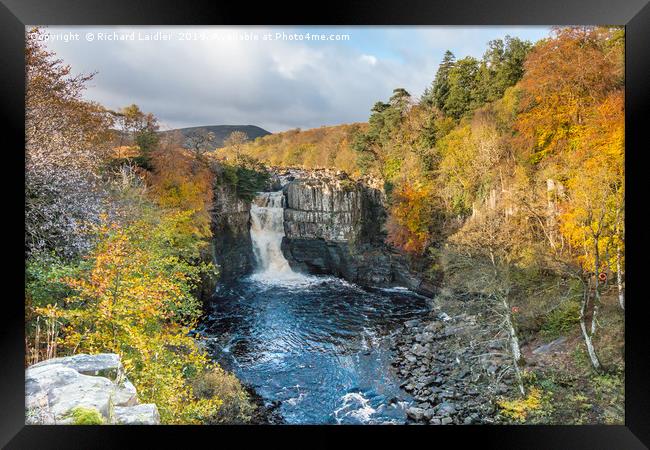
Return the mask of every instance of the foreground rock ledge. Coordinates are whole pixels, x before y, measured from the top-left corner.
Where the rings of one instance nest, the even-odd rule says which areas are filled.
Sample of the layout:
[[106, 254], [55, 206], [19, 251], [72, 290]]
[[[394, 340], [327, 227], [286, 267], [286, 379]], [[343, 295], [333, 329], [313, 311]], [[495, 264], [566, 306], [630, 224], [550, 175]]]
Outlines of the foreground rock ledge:
[[124, 424], [151, 425], [161, 423], [156, 404], [139, 404], [136, 389], [126, 376], [119, 355], [110, 353], [93, 355], [81, 354], [42, 361], [27, 368], [25, 373], [26, 417], [26, 424], [73, 424], [73, 419], [68, 415], [74, 408], [79, 407], [97, 410], [107, 424]]

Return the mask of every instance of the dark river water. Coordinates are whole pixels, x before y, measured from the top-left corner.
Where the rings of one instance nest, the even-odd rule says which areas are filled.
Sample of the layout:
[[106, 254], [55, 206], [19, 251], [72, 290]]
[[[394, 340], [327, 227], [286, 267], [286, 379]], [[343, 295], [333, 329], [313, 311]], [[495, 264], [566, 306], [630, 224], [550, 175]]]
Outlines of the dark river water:
[[423, 315], [428, 310], [425, 299], [404, 289], [378, 290], [368, 291], [332, 277], [319, 277], [292, 274], [284, 279], [248, 277], [231, 286], [219, 288], [202, 331], [210, 337], [214, 359], [256, 390], [267, 402], [280, 401], [279, 411], [288, 424], [368, 424], [401, 423], [405, 422], [405, 409], [412, 400], [399, 386], [400, 382], [391, 364], [391, 334], [399, 332], [404, 321]]

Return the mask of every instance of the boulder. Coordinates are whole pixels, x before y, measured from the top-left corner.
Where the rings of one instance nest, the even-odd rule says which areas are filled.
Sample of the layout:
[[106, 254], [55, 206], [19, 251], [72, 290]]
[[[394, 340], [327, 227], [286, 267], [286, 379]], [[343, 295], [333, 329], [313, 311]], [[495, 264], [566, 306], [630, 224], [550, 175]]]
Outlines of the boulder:
[[421, 420], [424, 416], [425, 411], [423, 408], [415, 407], [411, 407], [406, 410], [406, 412], [407, 416], [412, 419], [417, 421]]
[[132, 406], [138, 404], [137, 392], [135, 386], [127, 379], [122, 382], [117, 384], [114, 394], [113, 399], [113, 404], [116, 406]]
[[31, 369], [57, 364], [74, 370], [81, 374], [108, 378], [114, 381], [123, 373], [123, 369], [119, 355], [111, 353], [102, 353], [93, 355], [81, 354], [64, 357], [55, 358], [43, 361], [33, 365]]
[[447, 402], [443, 402], [436, 407], [437, 413], [438, 415], [445, 416], [451, 415], [456, 413], [456, 407], [453, 403]]
[[425, 418], [430, 421], [435, 415], [435, 410], [432, 408], [428, 408], [430, 409], [425, 410], [424, 414], [424, 418]]
[[140, 405], [122, 407], [118, 406], [115, 407], [113, 413], [113, 421], [115, 424], [136, 425], [155, 425], [160, 423], [160, 419], [158, 410], [155, 404], [138, 404]]
[[417, 356], [421, 356], [425, 354], [426, 351], [424, 347], [418, 343], [415, 343], [411, 349], [411, 351], [412, 353]]
[[114, 393], [115, 386], [108, 378], [90, 376], [84, 375], [80, 375], [75, 381], [52, 389], [48, 391], [49, 407], [57, 422], [66, 421], [66, 416], [69, 411], [76, 407], [81, 407], [98, 410], [104, 418], [108, 418], [110, 413], [110, 407], [111, 399]]
[[69, 414], [76, 406], [98, 411], [107, 423], [115, 418], [116, 409], [122, 408], [118, 423], [160, 423], [156, 405], [139, 405], [135, 386], [126, 377], [119, 355], [106, 353], [94, 355], [81, 354], [43, 361], [27, 368], [25, 373], [26, 417], [26, 424], [69, 424], [73, 421]]

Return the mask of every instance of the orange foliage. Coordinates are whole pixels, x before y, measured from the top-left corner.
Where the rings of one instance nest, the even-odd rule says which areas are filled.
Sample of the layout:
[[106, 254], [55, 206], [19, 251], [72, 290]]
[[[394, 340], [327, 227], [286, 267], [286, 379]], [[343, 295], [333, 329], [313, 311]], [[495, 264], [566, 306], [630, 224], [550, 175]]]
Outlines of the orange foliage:
[[515, 127], [520, 133], [522, 148], [537, 154], [533, 159], [535, 163], [547, 155], [574, 146], [576, 135], [583, 127], [589, 109], [604, 99], [612, 90], [622, 86], [622, 60], [615, 56], [622, 51], [616, 39], [616, 31], [604, 28], [582, 27], [557, 29], [553, 37], [542, 41], [536, 45], [525, 62], [525, 74], [518, 86], [522, 91], [519, 115]]
[[133, 146], [122, 145], [112, 148], [112, 154], [113, 158], [121, 159], [124, 158], [131, 158], [140, 156], [140, 149], [137, 145]]
[[422, 254], [431, 240], [431, 228], [433, 224], [433, 209], [432, 204], [433, 194], [430, 186], [419, 183], [401, 185], [393, 194], [389, 218], [387, 223], [388, 235], [387, 239], [389, 243], [408, 252], [416, 254]]
[[568, 168], [569, 176], [567, 183], [570, 195], [562, 204], [561, 231], [568, 241], [577, 251], [578, 259], [586, 270], [597, 272], [605, 267], [594, 268], [594, 264], [616, 267], [616, 247], [622, 247], [622, 232], [624, 201], [624, 100], [622, 90], [613, 93], [590, 112], [586, 127], [581, 134], [577, 151], [573, 154], [564, 156], [564, 165]]
[[152, 154], [153, 174], [149, 175], [155, 201], [163, 208], [175, 208], [186, 211], [192, 211], [194, 215], [193, 220], [197, 232], [205, 237], [210, 236], [210, 217], [209, 213], [213, 194], [213, 173], [207, 160], [187, 150], [180, 149], [160, 150]]

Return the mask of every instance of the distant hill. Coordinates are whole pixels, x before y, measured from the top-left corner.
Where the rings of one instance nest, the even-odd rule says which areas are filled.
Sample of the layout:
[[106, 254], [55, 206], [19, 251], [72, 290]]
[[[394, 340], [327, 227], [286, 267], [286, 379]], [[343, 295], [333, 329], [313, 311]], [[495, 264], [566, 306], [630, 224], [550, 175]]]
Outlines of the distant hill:
[[202, 126], [182, 128], [164, 131], [162, 133], [164, 134], [178, 132], [182, 133], [183, 137], [188, 137], [193, 131], [206, 130], [206, 132], [212, 132], [216, 136], [212, 146], [218, 148], [223, 146], [224, 141], [232, 132], [241, 131], [245, 133], [251, 141], [256, 139], [258, 137], [269, 135], [272, 133], [257, 126], [251, 125], [205, 125], [207, 126]]

